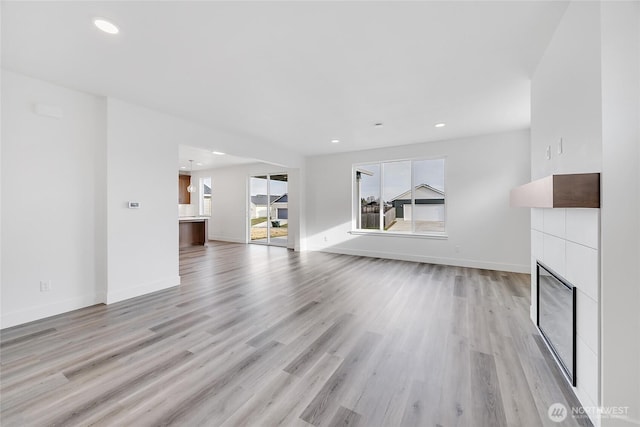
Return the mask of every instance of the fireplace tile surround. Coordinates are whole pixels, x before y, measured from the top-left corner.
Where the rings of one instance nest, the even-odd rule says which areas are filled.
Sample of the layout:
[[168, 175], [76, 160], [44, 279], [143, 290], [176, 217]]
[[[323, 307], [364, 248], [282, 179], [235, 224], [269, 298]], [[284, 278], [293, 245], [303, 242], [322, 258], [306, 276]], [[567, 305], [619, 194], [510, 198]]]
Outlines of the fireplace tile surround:
[[[577, 288], [576, 308], [577, 312], [576, 327], [576, 370], [577, 384], [573, 391], [584, 406], [598, 406], [600, 402], [599, 365], [600, 346], [599, 325], [599, 251], [600, 209], [580, 208], [531, 208], [531, 247], [532, 295], [531, 318], [535, 322], [537, 311], [536, 262], [540, 261]], [[592, 421], [596, 427], [600, 425], [600, 420], [595, 417]]]

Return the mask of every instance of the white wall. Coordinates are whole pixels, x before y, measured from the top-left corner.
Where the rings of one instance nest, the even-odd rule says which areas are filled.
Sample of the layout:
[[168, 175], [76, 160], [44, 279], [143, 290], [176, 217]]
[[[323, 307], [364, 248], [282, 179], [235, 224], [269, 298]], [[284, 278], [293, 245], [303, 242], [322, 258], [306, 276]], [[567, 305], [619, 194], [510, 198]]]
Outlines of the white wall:
[[[178, 154], [178, 142], [183, 129], [182, 122], [157, 112], [110, 98], [107, 105], [108, 125], [107, 159], [108, 281], [106, 302], [110, 303], [166, 288], [179, 285], [177, 201], [178, 183], [176, 169]], [[140, 201], [141, 209], [128, 209], [127, 201]]]
[[[484, 136], [314, 157], [307, 158], [306, 187], [306, 241], [309, 249], [360, 255], [401, 259], [511, 271], [529, 271], [529, 254], [530, 236], [528, 232], [529, 211], [509, 208], [509, 189], [529, 181], [530, 150], [528, 130]], [[446, 188], [446, 224], [448, 239], [361, 235], [350, 235], [352, 224], [352, 165], [356, 163], [415, 158], [426, 158], [446, 156], [445, 174]]]
[[602, 137], [602, 257], [601, 261], [602, 277], [602, 365], [602, 406], [630, 406], [627, 420], [603, 422], [603, 425], [640, 425], [640, 303], [640, 71], [640, 2], [603, 3], [601, 19], [602, 39], [602, 109], [603, 132]]
[[252, 164], [194, 172], [193, 177], [198, 180], [202, 177], [212, 176], [212, 216], [209, 222], [209, 240], [216, 240], [243, 243], [247, 242], [249, 206], [248, 201], [249, 194], [248, 180], [251, 175], [259, 175], [269, 173], [288, 173], [289, 216], [288, 227], [289, 238], [287, 247], [300, 251], [300, 197], [299, 170], [263, 163]]
[[[640, 425], [640, 339], [638, 335], [640, 296], [639, 282], [640, 236], [639, 118], [640, 8], [637, 2], [573, 2], [568, 8], [535, 73], [532, 83], [532, 177], [537, 178], [555, 173], [601, 172], [601, 209], [578, 210], [574, 209], [542, 210], [532, 215], [532, 258], [541, 257], [564, 272], [578, 288], [578, 354], [577, 395], [585, 406], [628, 407], [628, 413], [620, 418], [592, 416], [595, 425], [612, 426]], [[555, 224], [563, 223], [567, 233], [574, 228], [574, 237], [559, 236]], [[578, 242], [577, 238], [599, 229], [598, 239], [590, 238], [590, 242]], [[532, 316], [535, 317], [535, 280], [532, 287]], [[544, 159], [546, 145], [552, 145], [552, 159]], [[564, 154], [557, 154], [557, 142], [563, 137]], [[593, 292], [594, 276], [597, 280], [597, 292]]]
[[[105, 130], [105, 99], [60, 87], [3, 70], [2, 79], [2, 328], [97, 303], [104, 292], [105, 281], [100, 277], [105, 267], [104, 251], [97, 249], [105, 237], [100, 233], [104, 228], [104, 181], [100, 175], [104, 170]], [[59, 119], [36, 115], [33, 106], [37, 103], [58, 107], [64, 116]], [[51, 292], [40, 292], [40, 280], [51, 280], [52, 288]]]
[[[243, 140], [239, 143], [228, 138], [218, 142], [222, 134], [165, 114], [109, 98], [108, 103], [108, 256], [109, 263], [107, 303], [109, 303], [155, 291], [179, 284], [178, 269], [178, 216], [177, 201], [178, 181], [177, 176], [178, 146], [185, 143], [194, 146], [222, 149], [234, 154], [255, 148], [254, 155], [264, 152], [269, 156], [297, 164], [301, 161], [298, 155], [282, 153], [265, 143]], [[209, 238], [214, 239], [244, 242], [246, 234], [247, 178], [251, 173], [280, 172], [286, 171], [285, 167], [262, 164], [243, 166], [209, 174], [199, 171], [192, 174], [195, 183], [202, 176], [212, 176], [212, 206], [213, 214], [209, 224]], [[130, 200], [140, 201], [142, 208], [137, 210], [126, 209], [126, 203]], [[295, 243], [297, 225], [294, 220], [290, 230]], [[289, 185], [291, 190], [295, 190], [295, 172]], [[192, 203], [197, 214], [196, 196], [192, 195]], [[293, 205], [296, 198], [292, 193]]]
[[[531, 169], [532, 179], [536, 179], [555, 173], [600, 172], [602, 160], [601, 119], [600, 27], [599, 16], [599, 4], [595, 2], [584, 2], [580, 4], [573, 3], [569, 6], [553, 38], [536, 70], [532, 82], [531, 125]], [[563, 154], [559, 155], [557, 151], [560, 137], [563, 141]], [[551, 144], [551, 160], [545, 158], [546, 148]]]
[[[101, 302], [111, 303], [178, 284], [178, 239], [177, 180], [178, 144], [215, 148], [239, 155], [263, 156], [265, 160], [301, 165], [303, 158], [295, 153], [285, 152], [267, 142], [213, 130], [178, 118], [111, 98], [107, 99], [71, 90], [3, 70], [2, 77], [2, 253], [2, 328], [7, 327]], [[33, 113], [34, 102], [57, 107], [64, 113], [61, 119], [40, 116]], [[51, 292], [39, 292], [41, 280], [52, 280]], [[126, 209], [127, 201], [139, 201], [142, 207], [137, 210]], [[295, 190], [297, 179], [290, 186]]]
[[[571, 3], [535, 71], [532, 81], [531, 168], [532, 180], [556, 173], [602, 172], [602, 147], [600, 21], [599, 4], [595, 2]], [[584, 406], [592, 407], [600, 405], [600, 336], [599, 325], [600, 289], [599, 268], [600, 246], [600, 213], [598, 209], [534, 209], [532, 213], [531, 288], [532, 297], [531, 316], [535, 323], [537, 308], [537, 288], [535, 264], [537, 259], [556, 271], [577, 288], [577, 312], [576, 371], [577, 385], [573, 390]], [[551, 145], [551, 159], [546, 158], [546, 148]], [[590, 233], [597, 237], [584, 241], [583, 237]], [[600, 417], [592, 416], [594, 424], [599, 425]], [[566, 229], [578, 231], [567, 236]], [[557, 152], [562, 137], [562, 153]]]

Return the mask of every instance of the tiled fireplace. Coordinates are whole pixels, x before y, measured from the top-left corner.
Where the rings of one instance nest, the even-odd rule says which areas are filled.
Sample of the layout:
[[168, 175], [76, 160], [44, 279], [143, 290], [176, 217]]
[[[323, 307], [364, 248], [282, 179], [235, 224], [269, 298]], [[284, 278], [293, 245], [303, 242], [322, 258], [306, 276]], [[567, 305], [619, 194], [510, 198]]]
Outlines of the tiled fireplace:
[[[600, 222], [599, 209], [573, 208], [532, 208], [531, 213], [531, 229], [532, 251], [531, 263], [532, 279], [532, 296], [531, 317], [534, 322], [538, 322], [538, 276], [538, 262], [545, 266], [561, 279], [575, 287], [575, 381], [574, 390], [583, 406], [598, 406], [600, 401], [599, 368], [600, 347], [599, 326], [599, 226]], [[599, 426], [599, 420], [593, 418], [594, 425]], [[568, 382], [573, 383], [572, 378], [568, 375]]]

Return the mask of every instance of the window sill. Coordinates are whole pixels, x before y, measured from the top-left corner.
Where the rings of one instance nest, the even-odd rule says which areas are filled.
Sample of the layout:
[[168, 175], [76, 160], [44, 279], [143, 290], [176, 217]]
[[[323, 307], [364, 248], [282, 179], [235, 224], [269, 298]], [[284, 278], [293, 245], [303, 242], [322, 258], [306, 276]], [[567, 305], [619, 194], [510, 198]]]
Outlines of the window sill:
[[392, 237], [413, 238], [424, 239], [445, 240], [449, 239], [447, 233], [425, 233], [419, 234], [415, 233], [399, 233], [389, 232], [373, 231], [357, 230], [353, 230], [348, 232], [349, 234], [356, 235], [366, 235], [379, 236]]

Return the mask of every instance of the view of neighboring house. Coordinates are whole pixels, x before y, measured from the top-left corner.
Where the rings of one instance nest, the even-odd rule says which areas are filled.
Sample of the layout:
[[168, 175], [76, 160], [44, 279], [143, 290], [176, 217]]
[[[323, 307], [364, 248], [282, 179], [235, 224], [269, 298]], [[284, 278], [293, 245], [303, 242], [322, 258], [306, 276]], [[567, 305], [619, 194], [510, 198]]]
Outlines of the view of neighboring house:
[[211, 198], [212, 194], [211, 187], [205, 183], [206, 184], [203, 184], [202, 210], [202, 214], [206, 216], [211, 216], [212, 211]]
[[445, 192], [426, 184], [420, 184], [415, 187], [415, 207], [412, 213], [411, 194], [411, 189], [395, 197], [389, 201], [395, 209], [396, 213], [396, 219], [403, 219], [406, 221], [411, 221], [412, 217], [417, 221], [444, 221], [444, 212]]
[[[414, 192], [415, 206], [412, 206], [411, 188], [388, 201], [384, 201], [383, 229], [399, 232], [414, 231], [421, 232], [444, 232], [445, 208], [445, 192], [425, 183], [416, 186]], [[371, 196], [365, 199], [361, 199], [359, 225], [363, 229], [378, 229], [380, 225], [380, 207], [379, 200]]]
[[259, 194], [251, 197], [251, 218], [256, 218], [267, 217], [268, 208], [270, 211], [270, 215], [272, 219], [288, 219], [288, 194], [286, 193], [283, 195], [271, 195], [269, 202], [267, 195]]

